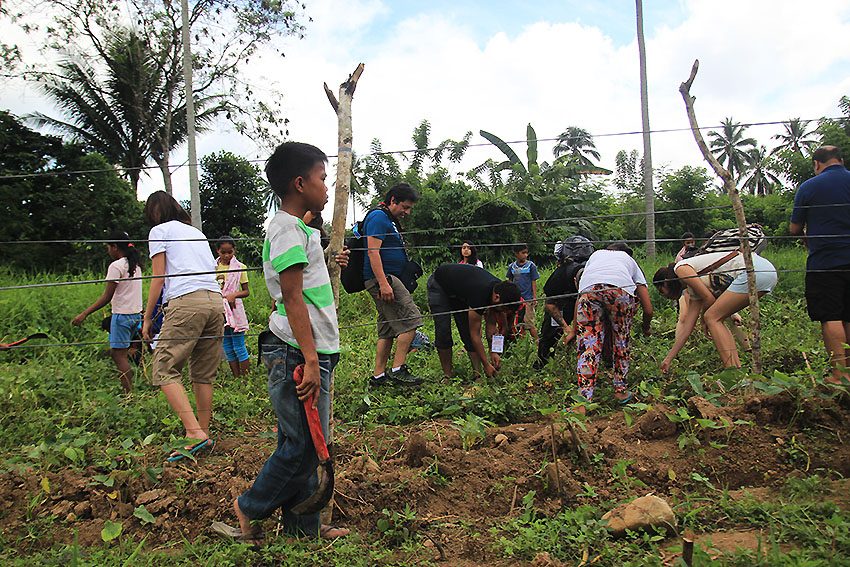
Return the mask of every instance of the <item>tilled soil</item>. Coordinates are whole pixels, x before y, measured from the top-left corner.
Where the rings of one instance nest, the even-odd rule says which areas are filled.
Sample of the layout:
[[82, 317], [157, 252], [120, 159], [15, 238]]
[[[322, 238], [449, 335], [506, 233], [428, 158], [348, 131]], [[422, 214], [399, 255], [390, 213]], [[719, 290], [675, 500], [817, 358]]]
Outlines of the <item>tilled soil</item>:
[[[439, 420], [406, 427], [379, 426], [363, 431], [337, 426], [335, 524], [351, 528], [367, 539], [377, 538], [376, 521], [408, 505], [417, 513], [412, 525], [437, 557], [442, 556], [454, 565], [505, 565], [488, 530], [519, 513], [524, 495], [535, 490], [535, 507], [546, 515], [583, 502], [624, 499], [652, 492], [672, 500], [704, 480], [729, 489], [775, 487], [804, 470], [828, 469], [850, 477], [850, 449], [842, 440], [850, 437], [849, 409], [831, 400], [806, 401], [801, 407], [787, 395], [751, 398], [740, 404], [718, 407], [699, 397], [689, 400], [690, 415], [729, 425], [717, 429], [697, 428], [695, 437], [701, 444], [679, 449], [679, 437], [690, 430], [666, 418], [674, 410], [657, 405], [627, 425], [622, 412], [587, 420], [586, 429], [542, 421], [489, 428], [483, 440], [467, 439], [468, 448], [452, 423]], [[0, 475], [0, 528], [7, 541], [18, 541], [19, 552], [71, 541], [75, 531], [82, 546], [101, 545], [101, 530], [106, 520], [122, 520], [124, 533], [146, 540], [148, 546], [182, 542], [207, 534], [214, 519], [236, 524], [229, 503], [250, 484], [275, 444], [269, 435], [254, 431], [240, 438], [220, 439], [213, 452], [193, 463], [167, 464], [156, 482], [146, 475], [114, 470], [115, 485], [106, 488], [91, 477], [107, 472], [93, 468], [44, 473], [28, 470]], [[58, 519], [52, 538], [24, 538], [29, 522], [49, 514]], [[144, 525], [132, 513], [141, 504], [158, 519], [154, 525]], [[161, 454], [152, 452], [142, 459], [159, 468]], [[265, 532], [275, 532], [274, 520], [269, 520]]]

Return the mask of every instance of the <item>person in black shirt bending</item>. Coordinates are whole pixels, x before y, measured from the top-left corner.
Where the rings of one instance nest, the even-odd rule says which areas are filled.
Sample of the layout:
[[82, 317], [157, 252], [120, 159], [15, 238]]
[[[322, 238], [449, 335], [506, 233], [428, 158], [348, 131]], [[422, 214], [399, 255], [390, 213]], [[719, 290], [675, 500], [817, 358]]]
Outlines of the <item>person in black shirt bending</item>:
[[533, 365], [535, 369], [542, 369], [554, 353], [554, 348], [565, 332], [571, 337], [570, 328], [573, 318], [577, 296], [577, 275], [595, 249], [593, 245], [586, 237], [574, 236], [556, 244], [554, 254], [559, 264], [544, 284], [545, 304], [545, 313], [540, 332], [540, 338], [538, 346], [538, 358]]
[[[487, 377], [493, 376], [500, 366], [500, 348], [493, 349], [493, 340], [498, 322], [507, 328], [507, 316], [512, 317], [520, 298], [519, 288], [513, 283], [500, 280], [482, 268], [465, 264], [445, 264], [438, 267], [430, 277], [427, 284], [428, 301], [435, 325], [435, 342], [445, 377], [453, 377], [451, 320], [453, 315], [462, 341], [471, 361], [474, 373], [478, 375], [482, 366]], [[485, 330], [490, 351], [489, 358], [482, 341], [481, 328], [482, 318], [485, 322]]]

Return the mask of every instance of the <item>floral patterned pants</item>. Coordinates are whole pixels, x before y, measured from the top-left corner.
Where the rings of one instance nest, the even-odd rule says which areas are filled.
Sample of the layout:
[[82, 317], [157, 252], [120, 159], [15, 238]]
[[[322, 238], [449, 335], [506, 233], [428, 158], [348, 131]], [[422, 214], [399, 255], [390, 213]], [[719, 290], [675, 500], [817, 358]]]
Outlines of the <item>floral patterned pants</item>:
[[589, 400], [593, 397], [597, 373], [607, 332], [611, 334], [610, 340], [613, 356], [613, 384], [615, 392], [622, 393], [627, 392], [626, 377], [629, 368], [630, 350], [629, 341], [632, 322], [637, 308], [636, 299], [624, 290], [600, 284], [591, 287], [589, 291], [581, 295], [577, 303], [577, 375], [579, 388], [582, 395]]

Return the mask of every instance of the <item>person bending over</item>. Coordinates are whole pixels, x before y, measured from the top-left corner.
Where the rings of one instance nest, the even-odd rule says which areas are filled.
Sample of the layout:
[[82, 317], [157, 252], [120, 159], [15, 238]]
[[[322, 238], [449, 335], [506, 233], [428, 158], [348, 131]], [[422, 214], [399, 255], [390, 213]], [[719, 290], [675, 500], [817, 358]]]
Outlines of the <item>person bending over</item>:
[[[497, 324], [501, 323], [502, 328], [507, 328], [507, 318], [512, 317], [520, 298], [519, 288], [512, 282], [501, 281], [485, 270], [468, 264], [445, 264], [438, 267], [429, 278], [427, 284], [428, 303], [435, 323], [435, 345], [437, 349], [443, 372], [446, 377], [453, 377], [452, 350], [453, 345], [451, 323], [453, 317], [474, 372], [478, 376], [481, 366], [488, 377], [492, 377], [501, 365], [500, 347], [494, 348], [493, 338], [496, 333]], [[490, 351], [489, 357], [482, 341], [482, 320], [485, 324], [486, 335]]]

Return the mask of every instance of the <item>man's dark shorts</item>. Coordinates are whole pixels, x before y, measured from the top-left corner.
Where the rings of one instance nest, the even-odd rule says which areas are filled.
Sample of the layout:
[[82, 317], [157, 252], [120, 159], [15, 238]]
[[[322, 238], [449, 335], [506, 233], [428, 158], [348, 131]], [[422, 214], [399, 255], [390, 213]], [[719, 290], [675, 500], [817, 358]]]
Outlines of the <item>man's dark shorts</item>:
[[832, 268], [824, 272], [807, 272], [805, 280], [806, 288], [805, 292], [809, 317], [813, 321], [823, 322], [832, 321], [850, 322], [850, 265], [845, 265]]

